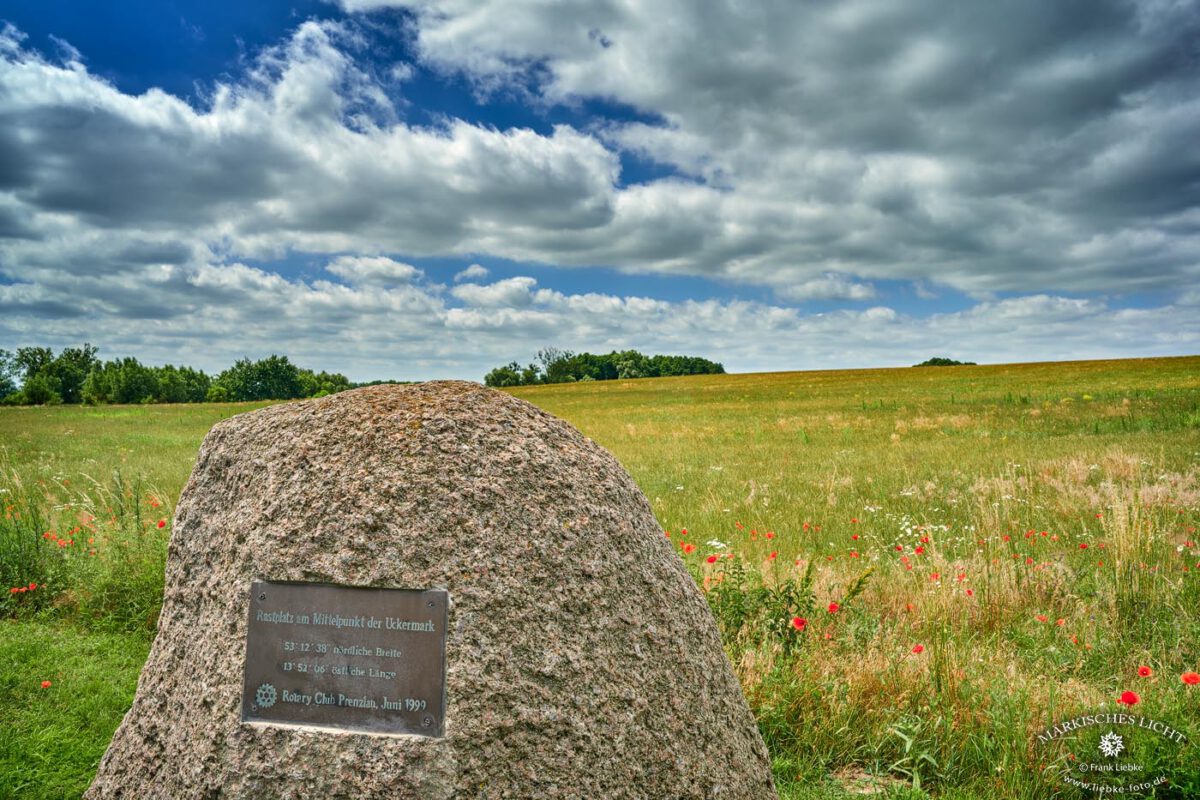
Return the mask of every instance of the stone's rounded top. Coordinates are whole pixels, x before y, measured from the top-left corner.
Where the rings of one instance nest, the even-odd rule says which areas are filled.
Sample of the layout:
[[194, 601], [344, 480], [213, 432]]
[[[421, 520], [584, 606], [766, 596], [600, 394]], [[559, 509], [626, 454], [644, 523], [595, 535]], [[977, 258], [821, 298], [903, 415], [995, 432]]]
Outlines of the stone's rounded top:
[[221, 431], [231, 427], [259, 430], [294, 425], [330, 428], [361, 426], [378, 427], [411, 425], [413, 419], [437, 420], [443, 426], [458, 424], [474, 427], [514, 423], [519, 420], [534, 427], [549, 426], [573, 430], [570, 426], [529, 403], [506, 393], [469, 381], [448, 380], [408, 384], [381, 384], [342, 392], [324, 397], [278, 404], [231, 417], [217, 424], [213, 430]]
[[[517, 398], [470, 382], [450, 381], [367, 387], [323, 398], [273, 406], [224, 420], [207, 435], [176, 511], [159, 629], [132, 708], [115, 736], [88, 797], [343, 797], [368, 798], [540, 797], [774, 797], [766, 751], [725, 655], [707, 605], [633, 480], [610, 454], [566, 423]], [[250, 581], [304, 582], [387, 588], [445, 589], [450, 601], [446, 646], [444, 738], [381, 737], [240, 722]]]

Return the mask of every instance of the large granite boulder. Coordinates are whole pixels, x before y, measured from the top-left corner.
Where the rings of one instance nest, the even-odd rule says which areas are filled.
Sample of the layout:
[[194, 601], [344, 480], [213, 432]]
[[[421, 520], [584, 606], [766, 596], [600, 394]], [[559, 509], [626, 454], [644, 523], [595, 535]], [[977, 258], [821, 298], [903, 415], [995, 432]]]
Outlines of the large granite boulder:
[[[87, 798], [619, 798], [774, 798], [766, 750], [725, 655], [707, 605], [659, 527], [643, 494], [611, 455], [566, 423], [506, 394], [462, 381], [380, 386], [255, 411], [221, 422], [208, 434], [178, 505], [158, 632], [132, 705], [103, 759]], [[243, 722], [250, 583], [258, 580], [445, 590], [450, 598], [444, 648], [444, 726], [440, 736], [395, 735]]]

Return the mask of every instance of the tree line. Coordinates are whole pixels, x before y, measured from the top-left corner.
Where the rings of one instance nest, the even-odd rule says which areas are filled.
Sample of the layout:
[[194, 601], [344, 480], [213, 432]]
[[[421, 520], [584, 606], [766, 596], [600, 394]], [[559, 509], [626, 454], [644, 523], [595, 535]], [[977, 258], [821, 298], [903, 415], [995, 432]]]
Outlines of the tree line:
[[484, 378], [485, 385], [499, 387], [652, 377], [663, 377], [702, 374], [725, 374], [723, 364], [694, 356], [658, 355], [647, 356], [635, 350], [615, 351], [608, 354], [575, 353], [554, 347], [547, 347], [537, 353], [536, 360], [524, 366], [515, 361], [491, 370]]
[[97, 356], [98, 349], [89, 343], [78, 347], [68, 347], [55, 354], [50, 347], [22, 347], [13, 352], [0, 349], [0, 403], [9, 405], [187, 403], [298, 399], [324, 396], [359, 386], [342, 374], [305, 369], [291, 363], [286, 356], [272, 355], [259, 360], [242, 359], [214, 377], [187, 366], [148, 366], [131, 357], [102, 361]]

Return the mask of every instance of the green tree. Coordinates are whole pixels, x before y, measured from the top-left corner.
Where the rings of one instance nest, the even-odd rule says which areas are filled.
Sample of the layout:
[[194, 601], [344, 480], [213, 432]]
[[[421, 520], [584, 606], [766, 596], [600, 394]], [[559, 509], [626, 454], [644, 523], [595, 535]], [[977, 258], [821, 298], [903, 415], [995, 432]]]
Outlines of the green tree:
[[248, 401], [298, 398], [303, 396], [303, 388], [300, 377], [300, 370], [285, 356], [272, 355], [256, 362], [244, 357], [219, 375], [215, 382], [225, 388], [231, 401]]
[[99, 363], [96, 357], [97, 347], [85, 343], [79, 348], [65, 348], [48, 364], [40, 370], [47, 374], [58, 379], [62, 401], [69, 404], [76, 404], [82, 402], [82, 389], [89, 372]]
[[14, 363], [22, 376], [22, 381], [27, 381], [46, 368], [54, 359], [52, 348], [42, 347], [20, 347], [16, 352]]
[[55, 405], [62, 402], [61, 391], [61, 385], [56, 378], [43, 372], [39, 372], [24, 382], [22, 390], [23, 402], [32, 405]]
[[317, 373], [307, 369], [299, 369], [298, 374], [302, 397], [321, 397], [347, 390], [353, 385], [346, 376], [336, 373], [329, 373], [325, 371]]
[[0, 349], [0, 401], [17, 392], [16, 376], [20, 373], [14, 359], [14, 354], [4, 349]]
[[499, 388], [522, 385], [521, 366], [514, 360], [507, 365], [493, 369], [485, 376], [484, 381], [487, 386]]

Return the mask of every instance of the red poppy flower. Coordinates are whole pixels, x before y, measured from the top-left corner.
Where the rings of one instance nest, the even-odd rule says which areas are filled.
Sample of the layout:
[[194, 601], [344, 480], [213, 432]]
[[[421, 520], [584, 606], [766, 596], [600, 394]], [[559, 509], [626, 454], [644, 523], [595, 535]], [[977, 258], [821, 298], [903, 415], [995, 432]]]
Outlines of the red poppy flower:
[[914, 552], [919, 555], [924, 553], [926, 549], [922, 546], [917, 546], [919, 547], [916, 547]]
[[914, 654], [921, 654], [925, 649], [923, 645], [918, 644], [913, 647], [911, 652]]
[[160, 529], [164, 528], [166, 524], [166, 520], [164, 519], [160, 519], [157, 524], [157, 527]]
[[1200, 685], [1200, 673], [1192, 672], [1186, 672], [1181, 675], [1181, 680], [1188, 685]]
[[715, 554], [709, 556], [706, 560], [709, 564], [715, 563], [718, 559], [718, 556]]
[[1079, 549], [1084, 550], [1088, 548], [1088, 544], [1086, 543], [1081, 542], [1079, 545]]
[[772, 531], [768, 531], [765, 535], [766, 539], [772, 539], [775, 537], [775, 533]]
[[1140, 702], [1140, 697], [1135, 692], [1129, 691], [1125, 691], [1121, 695], [1117, 702], [1125, 705], [1132, 706]]
[[966, 590], [966, 594], [969, 598], [970, 597], [974, 595], [974, 593], [973, 589], [969, 588], [967, 589]]
[[688, 554], [692, 553], [695, 549], [695, 545], [689, 543], [685, 543], [682, 547], [684, 553]]
[[51, 681], [47, 680], [45, 680], [41, 682], [41, 688], [46, 689], [51, 687], [52, 685]]
[[688, 532], [687, 528], [682, 528], [680, 532], [681, 537], [682, 536], [686, 536]]
[[921, 543], [926, 544], [928, 544], [930, 540], [928, 536], [922, 536], [920, 539]]
[[1140, 677], [1150, 677], [1152, 674], [1152, 669], [1147, 666], [1139, 666], [1137, 672]]
[[851, 540], [857, 540], [859, 539], [859, 535], [857, 534], [853, 534], [851, 538], [853, 539]]
[[902, 544], [897, 544], [894, 549], [898, 552], [902, 552], [904, 548]]
[[800, 631], [804, 630], [807, 624], [807, 619], [800, 617], [794, 617], [791, 622], [792, 627], [796, 630]]
[[835, 613], [840, 610], [840, 606], [835, 602], [830, 602], [828, 606], [828, 613]]
[[769, 554], [768, 558], [772, 560], [776, 559], [777, 555], [777, 551], [773, 551]]
[[1047, 622], [1049, 618], [1045, 615], [1039, 614], [1040, 615], [1036, 615], [1036, 619], [1040, 622]]

